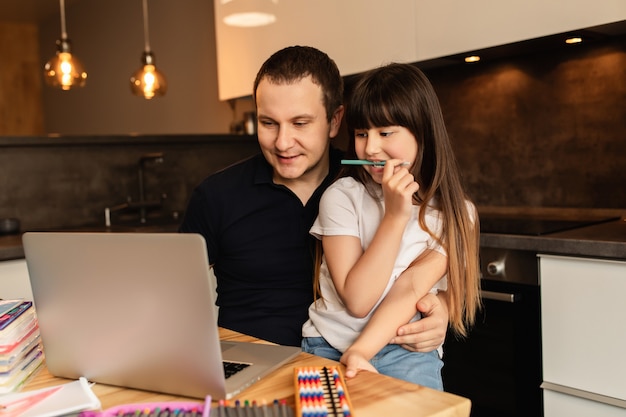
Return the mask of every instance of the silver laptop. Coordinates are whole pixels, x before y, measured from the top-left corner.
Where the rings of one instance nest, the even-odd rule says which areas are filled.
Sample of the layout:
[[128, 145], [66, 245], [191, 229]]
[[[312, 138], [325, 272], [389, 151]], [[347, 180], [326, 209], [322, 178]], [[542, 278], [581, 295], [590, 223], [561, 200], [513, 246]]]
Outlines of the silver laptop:
[[[220, 342], [205, 240], [198, 234], [28, 232], [22, 236], [47, 367], [54, 376], [76, 379], [82, 376], [95, 382], [177, 395], [202, 398], [209, 394], [215, 399], [228, 399], [299, 354], [301, 349], [295, 347], [235, 342]], [[224, 361], [239, 364], [242, 370], [225, 379]]]

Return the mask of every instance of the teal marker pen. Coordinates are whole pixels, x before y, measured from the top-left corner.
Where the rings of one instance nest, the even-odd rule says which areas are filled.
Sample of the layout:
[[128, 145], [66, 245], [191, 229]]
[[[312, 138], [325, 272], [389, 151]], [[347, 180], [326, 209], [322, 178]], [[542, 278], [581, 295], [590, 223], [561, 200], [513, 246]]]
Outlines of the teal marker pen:
[[[344, 165], [363, 165], [380, 166], [384, 166], [386, 163], [386, 161], [380, 161], [358, 160], [341, 160], [341, 164]], [[408, 162], [403, 162], [398, 166], [407, 166], [411, 164]]]

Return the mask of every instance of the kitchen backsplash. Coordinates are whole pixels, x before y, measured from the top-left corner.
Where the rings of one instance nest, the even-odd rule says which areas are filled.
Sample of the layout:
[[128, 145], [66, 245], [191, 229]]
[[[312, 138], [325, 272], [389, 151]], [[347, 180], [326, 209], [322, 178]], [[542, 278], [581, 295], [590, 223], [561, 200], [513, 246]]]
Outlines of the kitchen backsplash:
[[[139, 161], [142, 156], [163, 153], [162, 162], [146, 160], [143, 171], [145, 201], [162, 201], [162, 208], [148, 211], [149, 222], [164, 221], [184, 211], [191, 190], [209, 174], [259, 151], [255, 137], [222, 135], [188, 135], [183, 136], [82, 137], [54, 138], [0, 138], [0, 218], [15, 217], [20, 219], [23, 230], [105, 224], [105, 208], [139, 200]], [[139, 220], [139, 212], [135, 210], [126, 212], [115, 212], [110, 215], [114, 226], [123, 216], [128, 221]]]
[[[461, 65], [425, 70], [438, 94], [467, 188], [472, 198], [479, 206], [548, 208], [626, 209], [626, 43], [623, 38], [594, 46], [579, 45], [561, 52], [550, 51], [470, 65]], [[164, 161], [159, 164], [147, 163], [145, 171], [146, 199], [154, 200], [166, 193], [162, 213], [183, 211], [192, 188], [206, 175], [258, 151], [255, 137], [220, 135], [176, 135], [152, 137], [74, 137], [64, 138], [0, 137], [0, 218], [17, 217], [22, 221], [22, 229], [77, 226], [82, 224], [104, 222], [104, 208], [138, 198], [138, 159], [146, 153], [164, 152]], [[345, 133], [336, 143], [345, 147]]]
[[426, 71], [434, 86], [442, 104], [444, 115], [466, 183], [472, 197], [479, 205], [600, 208], [626, 208], [626, 39], [622, 37], [599, 45], [574, 45], [559, 51], [551, 51], [482, 63]]

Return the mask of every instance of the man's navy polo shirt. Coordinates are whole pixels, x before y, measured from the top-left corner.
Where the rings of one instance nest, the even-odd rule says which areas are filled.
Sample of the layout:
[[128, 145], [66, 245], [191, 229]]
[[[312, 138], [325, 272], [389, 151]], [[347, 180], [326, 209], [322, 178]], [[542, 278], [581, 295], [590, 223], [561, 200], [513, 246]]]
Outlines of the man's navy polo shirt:
[[231, 166], [208, 177], [193, 191], [180, 231], [198, 233], [205, 237], [210, 262], [218, 279], [219, 326], [281, 344], [299, 346], [301, 341], [301, 327], [308, 317], [308, 308], [313, 300], [312, 286], [315, 240], [308, 232], [318, 213], [319, 200], [323, 192], [335, 177], [339, 167], [340, 151], [332, 150], [331, 155], [331, 172], [305, 205], [290, 189], [272, 182], [272, 168], [260, 154]]

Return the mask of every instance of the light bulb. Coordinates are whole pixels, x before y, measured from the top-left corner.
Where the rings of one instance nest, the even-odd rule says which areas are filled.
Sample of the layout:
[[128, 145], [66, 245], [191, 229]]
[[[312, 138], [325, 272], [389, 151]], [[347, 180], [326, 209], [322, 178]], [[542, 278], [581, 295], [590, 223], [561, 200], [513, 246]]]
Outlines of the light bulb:
[[158, 95], [164, 95], [167, 87], [163, 75], [157, 71], [154, 65], [144, 65], [143, 67], [136, 71], [131, 78], [131, 91], [136, 95], [145, 97], [146, 99], [150, 99]]
[[45, 65], [44, 70], [44, 76], [47, 84], [54, 87], [59, 87], [65, 90], [69, 90], [73, 87], [83, 87], [86, 83], [87, 75], [81, 62], [76, 57], [71, 54], [70, 41], [67, 39], [61, 39], [57, 41], [57, 54], [49, 60]]
[[157, 70], [154, 64], [154, 55], [150, 52], [144, 52], [142, 59], [143, 66], [132, 75], [130, 80], [132, 93], [138, 96], [142, 96], [147, 99], [151, 99], [157, 96], [161, 96], [165, 94], [167, 90], [167, 83], [163, 74]]

